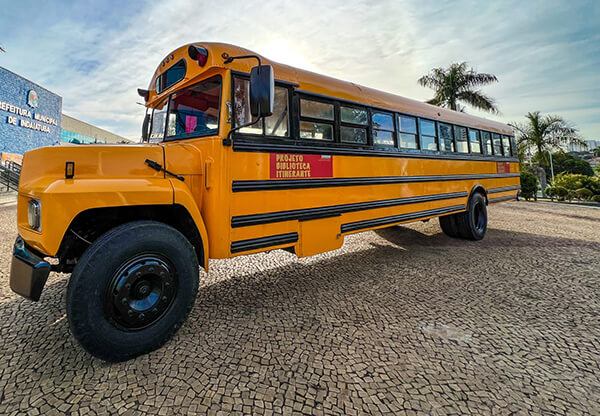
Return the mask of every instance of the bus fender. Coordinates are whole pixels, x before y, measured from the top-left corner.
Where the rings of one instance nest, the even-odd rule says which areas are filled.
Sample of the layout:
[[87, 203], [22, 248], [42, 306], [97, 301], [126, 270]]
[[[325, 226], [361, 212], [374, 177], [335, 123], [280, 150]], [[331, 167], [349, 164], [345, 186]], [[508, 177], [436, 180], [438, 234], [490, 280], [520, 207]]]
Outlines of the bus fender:
[[476, 184], [471, 190], [469, 194], [469, 198], [471, 198], [472, 195], [477, 192], [481, 193], [484, 197], [485, 198], [486, 206], [488, 203], [488, 199], [487, 192], [484, 187], [480, 184]]
[[183, 206], [188, 212], [193, 219], [202, 240], [204, 261], [202, 262], [207, 273], [209, 269], [209, 243], [207, 230], [199, 209], [189, 189], [182, 181], [177, 180], [170, 178], [170, 181], [173, 188], [173, 203]]

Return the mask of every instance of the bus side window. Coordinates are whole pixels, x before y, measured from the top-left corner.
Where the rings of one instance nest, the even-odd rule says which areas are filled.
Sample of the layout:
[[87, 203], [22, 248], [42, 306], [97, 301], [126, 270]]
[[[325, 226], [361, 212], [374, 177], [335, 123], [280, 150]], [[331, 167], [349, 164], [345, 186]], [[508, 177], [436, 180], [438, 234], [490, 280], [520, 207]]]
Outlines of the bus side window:
[[[259, 121], [254, 125], [240, 129], [240, 133], [263, 135], [281, 137], [289, 137], [289, 110], [288, 89], [276, 85], [274, 93], [274, 99], [273, 114], [265, 119], [265, 127], [263, 130], [263, 120]], [[234, 120], [235, 126], [246, 124], [253, 120], [250, 111], [250, 84], [249, 80], [235, 76], [234, 83]]]
[[419, 125], [421, 148], [423, 150], [428, 150], [437, 151], [438, 147], [437, 143], [435, 122], [423, 119], [419, 119]]
[[302, 98], [300, 100], [300, 121], [299, 125], [300, 131], [300, 138], [305, 139], [334, 141], [334, 104]]
[[399, 127], [399, 147], [406, 149], [418, 149], [417, 129], [416, 120], [414, 117], [399, 115], [398, 123]]
[[367, 144], [368, 116], [367, 110], [363, 108], [350, 107], [346, 106], [340, 106], [340, 134], [342, 143], [359, 144]]
[[[234, 127], [246, 124], [251, 122], [253, 118], [250, 112], [250, 81], [244, 78], [234, 77]], [[257, 123], [239, 130], [240, 133], [263, 135], [263, 120], [259, 120]]]
[[482, 131], [481, 133], [483, 150], [485, 155], [491, 155], [493, 154], [493, 150], [490, 133], [485, 131]]
[[469, 151], [468, 145], [467, 128], [459, 126], [454, 126], [455, 139], [456, 143], [456, 151], [460, 153], [468, 153]]
[[452, 130], [452, 126], [446, 124], [438, 123], [438, 128], [440, 147], [440, 151], [453, 152], [455, 151]]
[[513, 157], [517, 157], [518, 155], [518, 148], [514, 136], [510, 136], [510, 140], [511, 148], [512, 151], [511, 154]]
[[509, 156], [511, 155], [511, 151], [510, 140], [509, 136], [503, 135], [502, 138], [503, 147], [505, 156]]
[[502, 145], [500, 135], [496, 133], [492, 133], [492, 139], [493, 145], [494, 155], [501, 155], [503, 154], [502, 149]]
[[392, 114], [380, 112], [372, 112], [371, 119], [372, 123], [373, 139], [373, 145], [395, 146], [394, 137], [394, 123]]
[[288, 118], [289, 110], [288, 89], [282, 87], [276, 86], [274, 92], [274, 106], [272, 115], [265, 118], [265, 134], [268, 136], [289, 137], [289, 116]]
[[471, 153], [476, 153], [481, 154], [482, 152], [481, 150], [480, 135], [479, 131], [475, 130], [469, 129], [468, 134], [469, 132], [469, 138]]

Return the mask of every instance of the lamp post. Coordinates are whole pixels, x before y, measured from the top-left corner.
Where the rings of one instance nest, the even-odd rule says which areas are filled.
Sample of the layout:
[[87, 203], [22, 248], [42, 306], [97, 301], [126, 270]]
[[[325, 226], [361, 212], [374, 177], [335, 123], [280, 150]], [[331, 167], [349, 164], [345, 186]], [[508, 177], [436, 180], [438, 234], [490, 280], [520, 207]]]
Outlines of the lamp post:
[[552, 178], [552, 182], [554, 183], [554, 178], [555, 180], [553, 166], [552, 155], [550, 150], [548, 150], [549, 157], [550, 161], [550, 165]]

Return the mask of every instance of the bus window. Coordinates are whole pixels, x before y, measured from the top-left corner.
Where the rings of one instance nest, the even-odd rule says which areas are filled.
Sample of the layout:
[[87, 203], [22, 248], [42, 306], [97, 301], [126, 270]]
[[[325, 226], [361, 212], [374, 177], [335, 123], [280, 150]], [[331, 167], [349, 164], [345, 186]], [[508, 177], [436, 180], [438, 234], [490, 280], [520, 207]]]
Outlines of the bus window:
[[341, 137], [341, 141], [345, 143], [367, 144], [368, 113], [365, 108], [357, 108], [342, 106], [340, 107], [341, 123], [340, 129]]
[[334, 110], [333, 104], [305, 99], [300, 99], [300, 138], [307, 139], [333, 141], [333, 132]]
[[466, 127], [455, 126], [454, 127], [455, 138], [456, 144], [456, 151], [460, 153], [469, 153], [467, 131]]
[[422, 150], [431, 150], [435, 151], [439, 149], [438, 148], [436, 134], [435, 122], [423, 119], [419, 119], [419, 124], [421, 147]]
[[161, 104], [154, 109], [152, 115], [150, 133], [149, 138], [149, 142], [159, 142], [163, 141], [164, 137], [165, 129], [165, 125], [167, 110], [167, 106], [168, 100], [164, 100]]
[[218, 134], [221, 85], [221, 77], [217, 76], [201, 82], [197, 84], [174, 93], [171, 97], [169, 106], [169, 110], [167, 134], [167, 139], [172, 140], [184, 138], [205, 136]]
[[371, 117], [372, 121], [373, 133], [373, 143], [377, 145], [394, 146], [394, 126], [393, 117], [391, 114], [380, 112], [373, 112]]
[[440, 147], [441, 151], [451, 152], [455, 151], [452, 132], [452, 127], [446, 124], [438, 123], [438, 128]]
[[504, 151], [504, 155], [509, 156], [511, 155], [511, 151], [510, 140], [509, 136], [503, 135], [502, 138], [503, 147]]
[[481, 132], [482, 141], [482, 145], [484, 154], [488, 155], [492, 155], [493, 151], [491, 137], [490, 133], [488, 132], [482, 131], [484, 132]]
[[502, 155], [502, 147], [500, 135], [496, 133], [492, 133], [492, 139], [493, 145], [494, 155]]
[[482, 153], [481, 151], [480, 136], [479, 131], [475, 130], [469, 129], [468, 134], [469, 132], [469, 138], [471, 153]]
[[275, 87], [274, 94], [274, 106], [272, 115], [265, 118], [265, 134], [268, 136], [289, 137], [288, 116], [288, 89], [281, 87]]
[[[253, 118], [250, 112], [250, 84], [249, 80], [237, 77], [234, 80], [234, 120], [235, 126], [238, 126], [250, 123], [253, 119]], [[239, 129], [239, 133], [263, 135], [263, 121], [262, 119], [250, 126]]]
[[[263, 121], [262, 119], [252, 126], [245, 127], [239, 130], [241, 133], [283, 137], [289, 137], [288, 110], [288, 89], [280, 86], [276, 86], [274, 92], [274, 99], [273, 114], [265, 119], [265, 131], [263, 131]], [[246, 79], [236, 77], [234, 81], [234, 99], [235, 125], [237, 126], [249, 123], [253, 120], [250, 111], [250, 82]]]
[[181, 59], [160, 75], [157, 77], [155, 87], [156, 93], [159, 94], [170, 87], [183, 79], [185, 75], [186, 71], [186, 67], [185, 60]]
[[511, 150], [512, 150], [511, 154], [513, 157], [517, 157], [518, 155], [518, 149], [514, 136], [511, 136], [510, 138]]
[[398, 123], [399, 127], [399, 147], [407, 149], [418, 149], [418, 147], [416, 121], [414, 117], [399, 115]]

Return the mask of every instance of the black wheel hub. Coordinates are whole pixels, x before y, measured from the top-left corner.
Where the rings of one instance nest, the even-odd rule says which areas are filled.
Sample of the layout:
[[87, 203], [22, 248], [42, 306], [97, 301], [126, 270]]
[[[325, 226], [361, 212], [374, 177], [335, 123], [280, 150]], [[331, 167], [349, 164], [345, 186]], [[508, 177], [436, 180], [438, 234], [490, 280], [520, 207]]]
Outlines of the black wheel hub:
[[105, 312], [111, 323], [121, 329], [134, 330], [145, 328], [155, 322], [167, 311], [176, 295], [176, 281], [174, 267], [164, 258], [157, 254], [144, 254], [126, 261], [117, 271], [111, 281], [105, 295]]

